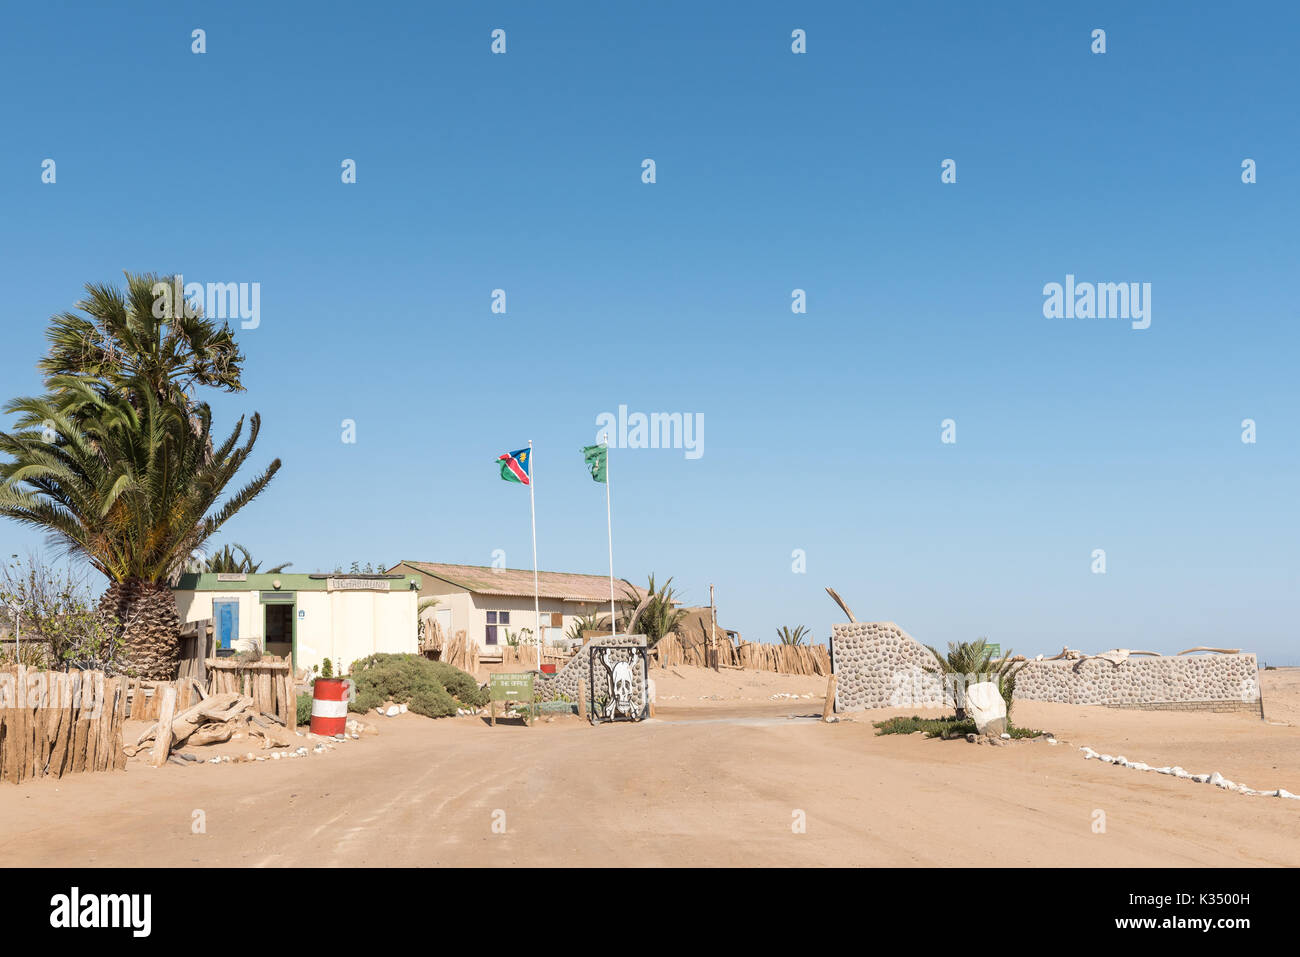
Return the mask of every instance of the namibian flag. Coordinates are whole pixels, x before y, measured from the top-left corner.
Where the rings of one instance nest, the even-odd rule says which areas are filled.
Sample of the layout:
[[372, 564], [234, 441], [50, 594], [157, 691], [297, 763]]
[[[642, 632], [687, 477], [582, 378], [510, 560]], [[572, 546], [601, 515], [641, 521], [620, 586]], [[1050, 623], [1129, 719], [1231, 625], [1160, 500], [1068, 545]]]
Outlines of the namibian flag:
[[499, 456], [497, 461], [500, 465], [500, 475], [503, 480], [520, 483], [526, 485], [530, 485], [530, 450], [525, 448], [517, 451], [505, 453]]

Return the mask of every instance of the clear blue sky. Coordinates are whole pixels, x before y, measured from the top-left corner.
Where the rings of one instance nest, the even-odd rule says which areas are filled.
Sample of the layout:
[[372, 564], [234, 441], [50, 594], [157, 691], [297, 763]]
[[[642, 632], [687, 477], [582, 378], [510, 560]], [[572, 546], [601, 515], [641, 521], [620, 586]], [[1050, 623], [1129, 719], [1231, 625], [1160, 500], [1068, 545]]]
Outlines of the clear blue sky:
[[[807, 623], [820, 641], [841, 616], [822, 589], [833, 585], [863, 619], [893, 620], [932, 645], [984, 635], [1020, 652], [1240, 645], [1275, 663], [1295, 663], [1300, 593], [1297, 362], [1297, 6], [1208, 4], [514, 3], [205, 3], [8, 5], [0, 31], [4, 132], [0, 158], [1, 395], [36, 392], [46, 318], [75, 302], [85, 281], [120, 281], [121, 271], [181, 271], [189, 281], [261, 282], [261, 327], [243, 333], [246, 394], [210, 396], [221, 424], [256, 409], [265, 419], [257, 460], [284, 459], [279, 478], [222, 536], [301, 571], [406, 558], [488, 564], [499, 547], [513, 568], [531, 565], [527, 491], [497, 478], [494, 456], [535, 441], [541, 567], [603, 574], [606, 566], [604, 495], [582, 468], [601, 411], [703, 413], [704, 456], [688, 461], [680, 450], [613, 451], [615, 571], [636, 581], [670, 575], [693, 604], [716, 582], [721, 623], [766, 641], [780, 624]], [[1152, 283], [1152, 324], [1044, 318], [1042, 286], [1065, 278]], [[0, 551], [23, 553], [40, 539], [4, 523]], [[807, 289], [808, 314], [791, 314], [792, 289]], [[492, 289], [507, 290], [507, 315], [489, 312]], [[490, 54], [492, 29], [507, 30], [507, 54]], [[807, 30], [808, 54], [791, 54], [792, 29]], [[358, 183], [340, 183], [342, 159], [357, 160]], [[943, 159], [957, 160], [958, 183], [939, 182]], [[190, 53], [192, 29], [206, 29], [207, 54]], [[957, 444], [940, 443], [942, 419], [957, 421]], [[1092, 29], [1107, 30], [1107, 53], [1090, 53]], [[1242, 419], [1257, 420], [1258, 443], [1241, 443]], [[57, 183], [41, 184], [42, 159], [56, 159]], [[1093, 549], [1106, 549], [1107, 574], [1091, 574]], [[1258, 183], [1240, 182], [1245, 157], [1257, 161]], [[342, 420], [357, 421], [357, 444], [342, 444]], [[657, 161], [657, 183], [640, 182], [645, 157]], [[806, 551], [807, 574], [791, 573], [792, 550]]]

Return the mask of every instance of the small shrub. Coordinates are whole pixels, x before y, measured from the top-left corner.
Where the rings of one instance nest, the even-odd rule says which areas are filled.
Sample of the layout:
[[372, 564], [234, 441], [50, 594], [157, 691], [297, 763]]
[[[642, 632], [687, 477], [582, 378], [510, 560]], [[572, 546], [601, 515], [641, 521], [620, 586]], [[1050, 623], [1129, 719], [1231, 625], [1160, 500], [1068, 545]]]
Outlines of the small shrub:
[[297, 697], [296, 709], [297, 715], [297, 723], [301, 726], [309, 725], [311, 717], [313, 696], [308, 693], [300, 693]]
[[428, 661], [435, 675], [451, 695], [464, 704], [476, 707], [487, 706], [489, 694], [487, 688], [480, 686], [473, 676], [445, 662], [437, 661]]
[[[931, 737], [948, 738], [963, 737], [968, 734], [978, 732], [974, 721], [950, 716], [938, 718], [924, 718], [915, 715], [910, 717], [896, 717], [873, 723], [878, 735], [897, 734], [910, 734], [920, 731]], [[1043, 732], [1036, 730], [1015, 727], [1008, 722], [1007, 733], [1014, 739], [1039, 737]]]
[[333, 677], [333, 666], [330, 658], [324, 658], [321, 666], [320, 677], [329, 679]]
[[487, 692], [479, 687], [472, 676], [444, 662], [436, 662], [414, 654], [376, 654], [353, 663], [350, 673], [356, 689], [355, 699], [348, 705], [351, 711], [364, 712], [390, 701], [407, 704], [410, 711], [430, 717], [454, 715], [458, 707], [481, 706], [487, 702]]

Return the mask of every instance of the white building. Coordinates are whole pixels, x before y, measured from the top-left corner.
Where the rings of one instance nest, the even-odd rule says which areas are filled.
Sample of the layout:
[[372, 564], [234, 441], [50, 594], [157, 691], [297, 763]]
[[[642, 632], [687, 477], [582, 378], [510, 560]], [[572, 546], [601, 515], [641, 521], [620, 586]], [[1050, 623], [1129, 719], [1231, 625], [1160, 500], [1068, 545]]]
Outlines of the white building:
[[418, 653], [418, 597], [421, 584], [419, 575], [274, 574], [185, 574], [173, 590], [182, 622], [212, 621], [216, 652], [260, 649], [265, 653], [290, 658], [297, 668], [310, 668], [330, 658], [336, 674], [345, 674], [352, 662], [374, 653]]
[[[490, 658], [500, 654], [500, 648], [508, 644], [508, 633], [518, 633], [527, 628], [534, 638], [538, 627], [534, 607], [534, 572], [530, 569], [511, 569], [412, 561], [403, 561], [389, 569], [389, 573], [421, 578], [420, 598], [433, 597], [439, 601], [431, 612], [445, 635], [452, 638], [461, 629], [479, 646], [481, 656]], [[608, 617], [610, 606], [610, 583], [609, 576], [551, 572], [538, 572], [542, 639], [552, 644], [561, 639], [577, 619], [593, 614]], [[642, 599], [647, 592], [618, 577], [614, 581], [615, 600], [622, 604], [630, 591]]]

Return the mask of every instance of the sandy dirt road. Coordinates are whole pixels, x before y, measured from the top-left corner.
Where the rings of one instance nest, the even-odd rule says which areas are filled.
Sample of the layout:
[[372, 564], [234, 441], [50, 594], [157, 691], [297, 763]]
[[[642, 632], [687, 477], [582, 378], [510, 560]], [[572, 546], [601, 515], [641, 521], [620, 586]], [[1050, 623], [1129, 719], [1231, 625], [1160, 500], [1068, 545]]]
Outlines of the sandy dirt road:
[[[1300, 793], [1300, 727], [1270, 725], [1238, 715], [1151, 715], [1029, 704], [1018, 718], [1052, 725], [1063, 744], [1020, 743], [998, 748], [898, 736], [876, 737], [866, 715], [831, 725], [784, 716], [820, 714], [822, 699], [802, 697], [819, 679], [796, 679], [782, 685], [801, 698], [773, 700], [764, 681], [742, 694], [680, 672], [679, 698], [662, 703], [659, 719], [638, 725], [587, 727], [575, 719], [491, 728], [475, 718], [429, 720], [410, 715], [385, 721], [379, 734], [303, 760], [155, 770], [133, 762], [126, 773], [86, 775], [0, 788], [0, 863], [11, 866], [154, 866], [853, 865], [1215, 866], [1300, 864], [1300, 801], [1248, 797], [1193, 783], [1082, 760], [1074, 745], [1085, 744], [1153, 763], [1179, 763], [1193, 771], [1219, 770], [1261, 789], [1282, 786]], [[194, 811], [205, 812], [206, 833], [191, 833]], [[1106, 833], [1092, 833], [1095, 810], [1106, 812]], [[798, 811], [806, 818], [806, 833], [793, 832]], [[661, 674], [660, 694], [677, 680]], [[505, 833], [493, 832], [503, 811]]]

